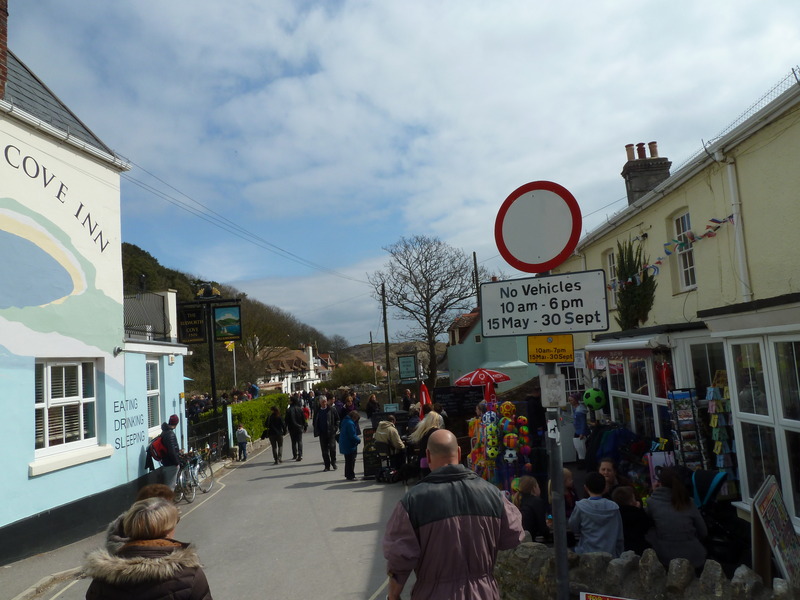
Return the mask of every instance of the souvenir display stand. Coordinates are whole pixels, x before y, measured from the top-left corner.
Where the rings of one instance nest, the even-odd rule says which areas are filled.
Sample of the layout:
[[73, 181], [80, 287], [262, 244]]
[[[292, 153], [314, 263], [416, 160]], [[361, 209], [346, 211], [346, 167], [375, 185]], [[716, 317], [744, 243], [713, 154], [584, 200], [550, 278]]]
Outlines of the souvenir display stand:
[[701, 424], [702, 422], [698, 408], [694, 389], [687, 388], [674, 390], [668, 393], [668, 404], [671, 417], [673, 442], [675, 457], [677, 463], [693, 470], [705, 470], [709, 468], [709, 459], [706, 441]]
[[710, 468], [727, 474], [726, 479], [719, 492], [719, 499], [735, 499], [739, 497], [739, 489], [737, 461], [729, 390], [725, 371], [718, 371], [715, 375], [712, 387], [707, 388], [706, 398], [708, 402], [708, 416], [711, 433], [711, 444], [712, 448]]

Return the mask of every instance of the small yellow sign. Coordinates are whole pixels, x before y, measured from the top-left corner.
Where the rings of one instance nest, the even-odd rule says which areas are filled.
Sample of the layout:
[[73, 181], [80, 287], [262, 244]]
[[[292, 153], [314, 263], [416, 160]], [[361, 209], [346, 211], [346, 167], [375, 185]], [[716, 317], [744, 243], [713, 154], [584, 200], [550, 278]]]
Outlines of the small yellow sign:
[[574, 361], [574, 348], [572, 335], [540, 335], [540, 336], [527, 336], [528, 348], [528, 363], [568, 363]]

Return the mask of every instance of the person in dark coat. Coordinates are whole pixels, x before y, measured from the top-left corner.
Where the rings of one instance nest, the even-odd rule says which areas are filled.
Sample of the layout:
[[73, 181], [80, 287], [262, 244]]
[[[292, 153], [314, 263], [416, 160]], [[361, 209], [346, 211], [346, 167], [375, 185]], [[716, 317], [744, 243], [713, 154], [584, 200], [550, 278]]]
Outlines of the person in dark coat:
[[329, 471], [331, 468], [336, 470], [336, 434], [338, 433], [340, 424], [338, 413], [335, 408], [328, 405], [329, 399], [326, 395], [321, 395], [319, 402], [319, 407], [314, 415], [313, 424], [313, 432], [314, 436], [319, 438], [324, 465], [324, 471]]
[[520, 478], [519, 491], [513, 495], [513, 502], [521, 512], [523, 529], [529, 532], [534, 540], [541, 538], [545, 541], [550, 538], [550, 532], [546, 520], [547, 504], [541, 496], [541, 491], [537, 481], [534, 477], [526, 475]]
[[641, 506], [632, 487], [628, 486], [621, 486], [616, 488], [612, 494], [612, 500], [619, 505], [623, 525], [624, 547], [626, 551], [630, 550], [641, 556], [646, 548], [652, 547], [646, 538], [648, 531], [653, 527], [653, 522]]
[[161, 427], [162, 431], [161, 435], [162, 441], [166, 448], [166, 454], [160, 460], [162, 467], [162, 483], [169, 486], [174, 489], [176, 484], [178, 471], [180, 462], [180, 448], [175, 430], [181, 420], [177, 414], [172, 414], [167, 422], [163, 423]]
[[646, 512], [653, 520], [655, 527], [647, 537], [662, 564], [668, 568], [672, 558], [686, 558], [698, 571], [704, 567], [707, 552], [701, 540], [707, 536], [707, 527], [695, 504], [690, 498], [687, 490], [677, 470], [671, 467], [661, 468], [652, 494], [647, 501]]
[[302, 437], [307, 428], [307, 423], [300, 402], [299, 396], [294, 396], [291, 401], [291, 404], [286, 413], [286, 424], [291, 440], [293, 460], [302, 461], [303, 449]]
[[287, 426], [280, 414], [280, 409], [276, 406], [272, 406], [271, 413], [267, 418], [265, 423], [266, 429], [266, 433], [269, 439], [273, 454], [274, 464], [282, 463], [282, 452], [284, 436], [287, 434]]
[[178, 510], [172, 501], [161, 498], [151, 498], [135, 502], [123, 518], [123, 529], [129, 538], [116, 553], [112, 553], [106, 548], [100, 548], [88, 554], [84, 566], [84, 572], [92, 581], [86, 592], [86, 600], [212, 600], [209, 585], [195, 549], [190, 545], [173, 539], [175, 528], [179, 520]]

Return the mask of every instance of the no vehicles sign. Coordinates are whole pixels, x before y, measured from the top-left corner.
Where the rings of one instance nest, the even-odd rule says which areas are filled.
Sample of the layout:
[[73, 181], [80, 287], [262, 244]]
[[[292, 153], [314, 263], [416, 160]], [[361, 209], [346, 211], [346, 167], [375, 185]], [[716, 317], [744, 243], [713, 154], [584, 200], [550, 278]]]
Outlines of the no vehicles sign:
[[604, 331], [609, 328], [605, 289], [605, 274], [602, 269], [565, 274], [485, 283], [481, 285], [481, 312], [483, 337], [488, 337]]

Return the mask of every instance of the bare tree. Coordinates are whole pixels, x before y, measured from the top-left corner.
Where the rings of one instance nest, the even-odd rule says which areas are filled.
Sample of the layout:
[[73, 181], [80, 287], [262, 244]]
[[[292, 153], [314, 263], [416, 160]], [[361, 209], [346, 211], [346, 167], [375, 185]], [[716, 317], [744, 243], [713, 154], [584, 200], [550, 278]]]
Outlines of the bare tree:
[[[406, 339], [424, 341], [428, 349], [427, 381], [431, 390], [435, 384], [437, 371], [437, 357], [436, 348], [437, 338], [445, 334], [456, 316], [474, 307], [476, 292], [471, 258], [463, 251], [449, 245], [435, 237], [417, 235], [410, 238], [402, 238], [394, 244], [385, 248], [391, 257], [384, 269], [369, 275], [369, 281], [373, 288], [373, 297], [381, 301], [381, 288], [385, 285], [387, 305], [395, 309], [397, 319], [412, 321], [412, 327], [400, 335]], [[485, 280], [486, 274], [483, 270], [479, 275], [479, 280]]]

